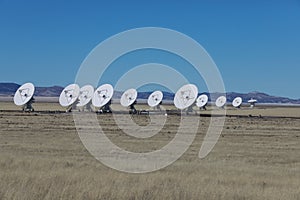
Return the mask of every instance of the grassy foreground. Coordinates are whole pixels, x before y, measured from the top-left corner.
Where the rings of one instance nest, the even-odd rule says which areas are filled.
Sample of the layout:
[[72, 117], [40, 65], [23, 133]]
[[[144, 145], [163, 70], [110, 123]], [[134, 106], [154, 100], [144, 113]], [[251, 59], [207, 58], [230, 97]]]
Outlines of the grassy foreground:
[[[145, 174], [131, 174], [119, 172], [105, 166], [91, 156], [81, 143], [74, 126], [72, 115], [66, 114], [45, 114], [0, 112], [0, 199], [98, 199], [271, 199], [300, 199], [300, 119], [262, 118], [227, 118], [222, 135], [212, 152], [204, 159], [200, 160], [197, 156], [210, 119], [201, 118], [200, 126], [190, 128], [198, 128], [196, 139], [186, 153], [172, 165], [159, 171]], [[142, 142], [126, 135], [115, 126], [112, 116], [105, 115], [97, 117], [111, 140], [123, 148], [134, 151], [152, 151], [168, 143], [174, 137], [179, 119], [177, 116], [168, 116], [166, 125], [159, 134]], [[148, 120], [147, 116], [139, 116], [134, 119], [138, 124], [142, 124]]]

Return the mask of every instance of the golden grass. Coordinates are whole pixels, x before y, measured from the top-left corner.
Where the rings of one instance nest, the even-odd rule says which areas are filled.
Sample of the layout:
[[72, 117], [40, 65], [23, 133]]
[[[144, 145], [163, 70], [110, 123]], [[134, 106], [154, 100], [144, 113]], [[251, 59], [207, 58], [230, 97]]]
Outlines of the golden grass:
[[[0, 112], [0, 199], [125, 199], [284, 199], [300, 199], [300, 119], [242, 118], [227, 118], [222, 135], [214, 149], [205, 159], [201, 160], [197, 157], [203, 138], [208, 126], [209, 118], [201, 118], [200, 126], [190, 128], [198, 128], [196, 139], [186, 153], [177, 161], [170, 166], [159, 171], [145, 174], [129, 174], [116, 171], [105, 166], [91, 156], [84, 147], [78, 137], [71, 114], [49, 114], [10, 112]], [[118, 145], [133, 151], [151, 151], [167, 143], [174, 135], [179, 120], [179, 116], [169, 116], [165, 128], [157, 135], [144, 141], [127, 136], [116, 127], [111, 115], [98, 115], [99, 121], [109, 138]], [[147, 116], [135, 116], [135, 120], [139, 125], [148, 120]], [[55, 107], [56, 105], [41, 105], [41, 107], [51, 106]]]

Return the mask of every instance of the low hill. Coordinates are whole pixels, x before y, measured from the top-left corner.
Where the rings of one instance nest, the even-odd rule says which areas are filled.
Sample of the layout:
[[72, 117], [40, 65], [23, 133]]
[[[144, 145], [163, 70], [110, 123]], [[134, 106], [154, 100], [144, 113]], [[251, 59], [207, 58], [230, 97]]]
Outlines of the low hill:
[[[238, 96], [243, 98], [244, 103], [245, 102], [252, 98], [257, 99], [259, 103], [273, 103], [296, 104], [300, 104], [300, 99], [289, 99], [291, 98], [273, 96], [260, 92], [241, 93], [231, 92], [226, 93], [227, 99], [228, 102], [232, 102], [233, 99]], [[36, 87], [35, 96], [50, 97], [58, 97], [63, 89], [63, 87], [59, 86], [53, 86], [49, 87]], [[13, 96], [15, 92], [20, 86], [19, 84], [13, 83], [0, 83], [0, 96]], [[223, 94], [218, 93], [206, 93], [209, 97], [209, 101], [213, 101], [219, 96]], [[147, 99], [151, 92], [139, 92], [138, 95], [138, 99]], [[174, 94], [169, 92], [163, 92], [164, 94], [164, 100], [173, 100], [174, 96]], [[117, 91], [114, 92], [114, 98], [118, 100], [121, 96], [123, 92]]]
[[[36, 87], [35, 90], [35, 94], [36, 96], [49, 97], [55, 97], [59, 96], [61, 92], [63, 89], [63, 87], [57, 86], [54, 86], [50, 87]], [[15, 92], [20, 86], [19, 84], [13, 83], [0, 83], [0, 95], [3, 96], [13, 96]]]

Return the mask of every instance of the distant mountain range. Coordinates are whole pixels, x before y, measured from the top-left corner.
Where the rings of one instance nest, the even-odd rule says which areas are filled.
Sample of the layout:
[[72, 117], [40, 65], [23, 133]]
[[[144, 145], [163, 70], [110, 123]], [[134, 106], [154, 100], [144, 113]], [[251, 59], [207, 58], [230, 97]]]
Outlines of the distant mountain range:
[[[64, 88], [59, 86], [53, 86], [51, 87], [35, 87], [35, 96], [51, 97], [55, 97], [59, 96], [61, 92]], [[0, 95], [3, 96], [13, 96], [15, 92], [21, 85], [19, 85], [15, 83], [0, 83]]]
[[[274, 103], [295, 104], [300, 104], [300, 99], [292, 99], [284, 97], [279, 97], [273, 96], [260, 92], [255, 92], [245, 93], [247, 94], [241, 93], [229, 92], [225, 95], [227, 96], [227, 101], [230, 102], [236, 97], [242, 97], [244, 101], [248, 101], [249, 99], [253, 98], [257, 99], [259, 103]], [[48, 97], [58, 97], [64, 88], [60, 86], [53, 86], [51, 87], [36, 87], [35, 96]], [[0, 96], [13, 96], [15, 92], [15, 91], [21, 86], [15, 83], [0, 83]], [[147, 99], [151, 92], [139, 92], [138, 95], [138, 99]], [[164, 100], [173, 100], [174, 96], [174, 94], [169, 92], [163, 92], [164, 94]], [[222, 94], [218, 93], [206, 93], [209, 97], [209, 101], [214, 100]], [[116, 91], [114, 93], [114, 97], [112, 98], [118, 99], [122, 96], [122, 92]]]

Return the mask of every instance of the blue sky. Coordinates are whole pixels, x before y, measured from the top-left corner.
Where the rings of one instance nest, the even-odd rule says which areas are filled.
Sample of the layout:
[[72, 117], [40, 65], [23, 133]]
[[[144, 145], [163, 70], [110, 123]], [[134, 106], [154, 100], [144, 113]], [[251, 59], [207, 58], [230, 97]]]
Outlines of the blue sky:
[[[40, 86], [65, 85], [74, 82], [77, 71], [84, 59], [94, 47], [107, 38], [125, 30], [142, 27], [162, 27], [172, 29], [183, 33], [194, 39], [204, 47], [218, 66], [224, 81], [226, 91], [244, 92], [259, 91], [274, 95], [300, 98], [299, 80], [300, 70], [300, 0], [273, 1], [269, 0], [263, 1], [199, 1], [173, 1], [169, 0], [161, 1], [60, 1], [56, 0], [50, 1], [26, 1], [0, 0], [0, 64], [1, 68], [0, 82], [13, 82], [21, 84], [28, 81]], [[118, 67], [111, 71], [112, 74], [117, 73]], [[188, 76], [193, 77], [192, 71]]]

